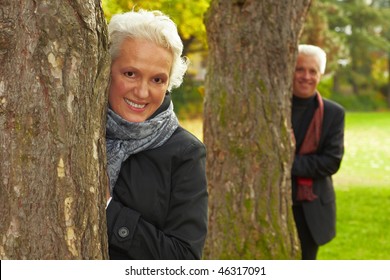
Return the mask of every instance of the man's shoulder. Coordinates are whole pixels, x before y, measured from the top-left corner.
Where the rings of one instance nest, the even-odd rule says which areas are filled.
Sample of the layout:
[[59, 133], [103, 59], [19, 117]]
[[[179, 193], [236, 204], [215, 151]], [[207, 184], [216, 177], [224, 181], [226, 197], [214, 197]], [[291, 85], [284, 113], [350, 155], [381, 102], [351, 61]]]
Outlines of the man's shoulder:
[[344, 107], [338, 103], [334, 101], [329, 99], [323, 98], [324, 105], [325, 109], [326, 111], [326, 109], [341, 113], [344, 113], [345, 111]]

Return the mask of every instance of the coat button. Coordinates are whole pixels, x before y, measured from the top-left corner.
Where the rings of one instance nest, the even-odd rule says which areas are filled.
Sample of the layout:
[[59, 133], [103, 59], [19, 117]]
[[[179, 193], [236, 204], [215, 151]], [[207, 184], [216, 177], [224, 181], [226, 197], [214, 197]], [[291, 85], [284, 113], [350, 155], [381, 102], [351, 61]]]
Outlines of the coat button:
[[118, 231], [119, 236], [123, 238], [127, 237], [129, 234], [129, 229], [126, 227], [121, 227]]

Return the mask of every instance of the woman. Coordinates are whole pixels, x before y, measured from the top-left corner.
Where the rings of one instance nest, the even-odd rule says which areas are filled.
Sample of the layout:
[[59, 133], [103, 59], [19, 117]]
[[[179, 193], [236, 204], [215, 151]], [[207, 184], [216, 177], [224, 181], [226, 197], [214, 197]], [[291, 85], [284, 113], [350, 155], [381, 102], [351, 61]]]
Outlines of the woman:
[[207, 188], [205, 170], [205, 147], [199, 140], [179, 125], [173, 107], [169, 92], [180, 85], [187, 67], [186, 61], [181, 57], [183, 46], [175, 25], [169, 18], [158, 11], [152, 12], [142, 10], [113, 16], [109, 25], [109, 32], [111, 43], [110, 49], [112, 60], [106, 136], [107, 145], [108, 172], [110, 183], [110, 190], [108, 195], [107, 218], [110, 259], [201, 259], [207, 230]]

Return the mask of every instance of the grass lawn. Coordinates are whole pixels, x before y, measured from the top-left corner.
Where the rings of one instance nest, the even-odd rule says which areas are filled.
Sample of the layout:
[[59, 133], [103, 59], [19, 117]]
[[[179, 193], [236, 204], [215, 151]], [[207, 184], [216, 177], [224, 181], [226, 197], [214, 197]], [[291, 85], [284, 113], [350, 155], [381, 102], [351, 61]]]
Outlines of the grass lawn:
[[346, 117], [345, 140], [345, 154], [341, 168], [338, 173], [334, 176], [335, 184], [339, 189], [358, 187], [381, 187], [390, 188], [390, 113], [379, 112], [377, 113], [347, 113]]
[[337, 190], [337, 231], [336, 238], [329, 243], [320, 247], [318, 259], [327, 260], [390, 260], [390, 188], [360, 187]]
[[[381, 259], [390, 260], [390, 112], [366, 113], [355, 113], [349, 112], [346, 116], [345, 143], [345, 155], [339, 172], [333, 177], [335, 185], [337, 200], [337, 237], [329, 243], [320, 247], [318, 259], [327, 260], [377, 260]], [[184, 120], [181, 124], [201, 139], [203, 138], [202, 127], [202, 120]]]
[[383, 259], [390, 260], [390, 113], [379, 112], [377, 113], [347, 113], [346, 118], [345, 141], [345, 153], [341, 167], [338, 173], [333, 177], [336, 190], [337, 220], [337, 234], [335, 239], [320, 248], [318, 259], [376, 260]]

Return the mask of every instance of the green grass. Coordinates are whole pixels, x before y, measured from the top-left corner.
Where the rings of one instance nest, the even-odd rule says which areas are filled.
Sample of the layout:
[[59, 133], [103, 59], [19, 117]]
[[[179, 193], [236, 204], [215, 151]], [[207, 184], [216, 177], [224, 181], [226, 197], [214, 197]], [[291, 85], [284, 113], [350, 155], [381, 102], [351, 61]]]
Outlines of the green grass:
[[337, 231], [336, 238], [329, 243], [320, 247], [318, 259], [327, 260], [390, 260], [390, 188], [358, 187], [357, 188], [343, 189], [337, 191]]
[[335, 184], [340, 188], [365, 187], [390, 187], [390, 113], [382, 112], [376, 113], [347, 113], [346, 118], [345, 141], [345, 154], [341, 168], [338, 173], [334, 176]]
[[[364, 113], [348, 112], [346, 116], [345, 145], [345, 153], [340, 170], [333, 178], [336, 190], [337, 218], [337, 231], [336, 238], [329, 243], [320, 247], [318, 259], [327, 260], [390, 260], [390, 112]], [[202, 120], [198, 119], [193, 121], [186, 120], [182, 125], [191, 131], [202, 140]]]
[[339, 172], [333, 177], [336, 191], [337, 219], [337, 231], [336, 238], [326, 245], [320, 247], [318, 259], [345, 260], [371, 260], [390, 259], [390, 112], [377, 112], [375, 113], [347, 113], [346, 118], [345, 143], [345, 154]]

